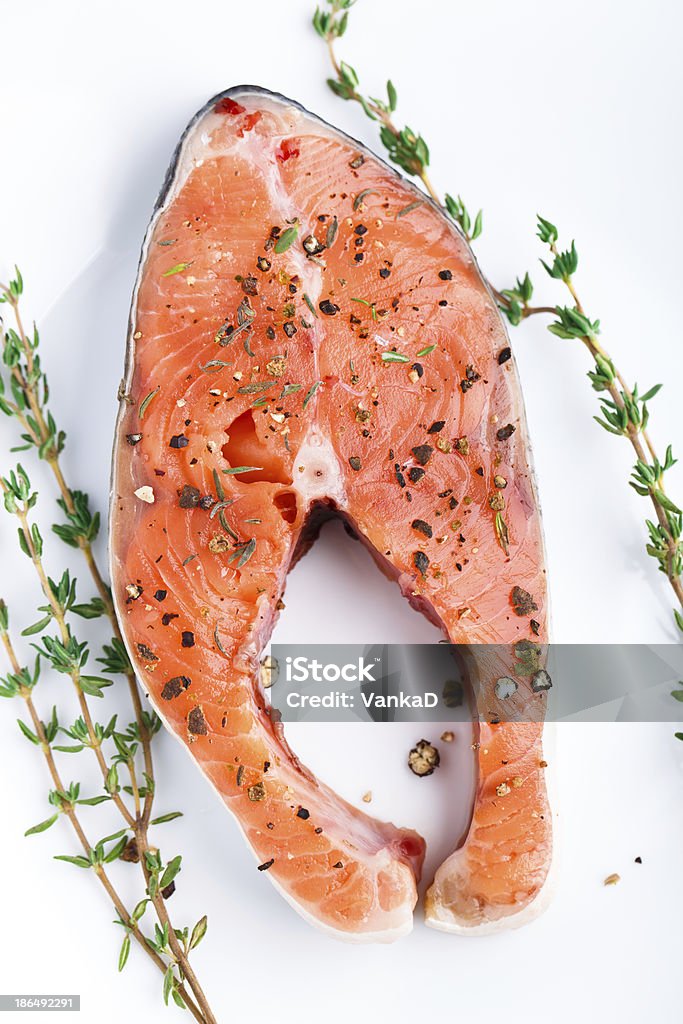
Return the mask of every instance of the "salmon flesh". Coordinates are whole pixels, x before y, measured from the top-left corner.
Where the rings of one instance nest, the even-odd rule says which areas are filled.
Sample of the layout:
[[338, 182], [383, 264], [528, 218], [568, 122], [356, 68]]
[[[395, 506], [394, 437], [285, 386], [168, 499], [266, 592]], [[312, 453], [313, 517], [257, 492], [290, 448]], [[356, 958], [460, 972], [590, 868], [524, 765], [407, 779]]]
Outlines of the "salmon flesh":
[[[215, 96], [194, 118], [180, 141], [145, 240], [132, 307], [125, 384], [116, 433], [111, 518], [111, 566], [115, 603], [129, 653], [148, 698], [237, 819], [261, 870], [303, 916], [341, 938], [388, 941], [410, 931], [425, 843], [415, 832], [376, 820], [340, 799], [298, 761], [268, 710], [261, 685], [260, 660], [278, 614], [288, 570], [310, 541], [310, 529], [321, 511], [344, 516], [408, 599], [458, 644], [508, 644], [546, 640], [546, 586], [542, 536], [519, 382], [500, 314], [464, 238], [440, 209], [375, 155], [289, 100], [249, 86]], [[464, 842], [439, 869], [426, 901], [428, 923], [448, 931], [473, 933], [529, 917], [545, 888], [553, 849], [540, 716], [524, 722], [476, 723], [478, 783], [470, 828]]]

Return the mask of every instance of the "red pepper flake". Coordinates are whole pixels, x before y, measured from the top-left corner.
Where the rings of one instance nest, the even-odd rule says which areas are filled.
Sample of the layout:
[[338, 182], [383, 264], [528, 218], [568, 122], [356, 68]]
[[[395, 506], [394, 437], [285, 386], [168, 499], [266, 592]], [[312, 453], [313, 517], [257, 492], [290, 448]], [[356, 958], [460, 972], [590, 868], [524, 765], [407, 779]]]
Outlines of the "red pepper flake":
[[300, 154], [298, 143], [299, 139], [284, 139], [276, 151], [275, 155], [277, 160], [281, 162], [285, 162], [293, 157], [298, 157]]
[[241, 105], [229, 97], [224, 97], [215, 105], [214, 110], [216, 113], [225, 114], [229, 114], [235, 116], [246, 112], [246, 108]]
[[256, 124], [261, 120], [262, 116], [261, 111], [256, 111], [246, 115], [236, 133], [239, 138], [243, 137], [245, 132], [251, 131]]

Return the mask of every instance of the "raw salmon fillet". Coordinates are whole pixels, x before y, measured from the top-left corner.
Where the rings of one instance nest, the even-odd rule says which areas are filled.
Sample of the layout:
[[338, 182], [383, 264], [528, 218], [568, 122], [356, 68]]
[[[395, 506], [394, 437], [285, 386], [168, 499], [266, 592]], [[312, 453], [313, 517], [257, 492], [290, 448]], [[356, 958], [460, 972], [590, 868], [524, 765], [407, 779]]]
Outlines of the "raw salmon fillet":
[[[411, 929], [425, 843], [415, 832], [377, 821], [341, 800], [298, 761], [269, 713], [261, 687], [260, 659], [277, 617], [288, 569], [310, 543], [322, 513], [345, 516], [410, 602], [436, 622], [453, 642], [509, 644], [546, 637], [546, 586], [539, 512], [533, 485], [520, 389], [500, 314], [458, 229], [421, 192], [349, 138], [280, 96], [245, 86], [215, 97], [190, 123], [174, 158], [146, 238], [132, 308], [124, 394], [116, 433], [111, 520], [112, 589], [129, 652], [148, 696], [170, 730], [181, 740], [239, 823], [262, 871], [302, 915], [342, 938], [389, 941]], [[480, 776], [470, 829], [462, 846], [440, 867], [427, 898], [427, 921], [446, 930], [474, 932], [529, 915], [546, 883], [553, 845], [545, 785], [541, 722], [481, 724], [475, 748]]]

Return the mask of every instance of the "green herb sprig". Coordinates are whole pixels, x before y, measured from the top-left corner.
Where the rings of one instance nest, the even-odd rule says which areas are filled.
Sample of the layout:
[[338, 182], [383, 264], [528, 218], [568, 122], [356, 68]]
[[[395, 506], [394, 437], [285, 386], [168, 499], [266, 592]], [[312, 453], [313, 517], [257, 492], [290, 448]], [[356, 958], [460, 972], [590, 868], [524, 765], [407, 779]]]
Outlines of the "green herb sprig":
[[[500, 290], [487, 282], [492, 294], [511, 325], [516, 326], [532, 315], [545, 314], [554, 317], [548, 329], [559, 338], [581, 341], [588, 350], [595, 364], [588, 374], [591, 385], [600, 395], [600, 414], [594, 418], [608, 432], [626, 438], [635, 452], [636, 460], [629, 483], [636, 492], [650, 501], [654, 511], [654, 520], [646, 520], [647, 537], [646, 550], [655, 559], [671, 585], [678, 602], [673, 612], [677, 628], [683, 632], [683, 526], [681, 508], [666, 494], [663, 477], [676, 461], [669, 445], [663, 460], [659, 458], [648, 433], [649, 404], [662, 386], [657, 384], [641, 395], [636, 385], [631, 390], [599, 338], [600, 324], [588, 316], [577, 294], [574, 279], [580, 261], [574, 241], [564, 252], [558, 248], [558, 231], [551, 222], [539, 216], [537, 228], [542, 243], [548, 247], [550, 259], [541, 261], [549, 276], [564, 285], [572, 299], [569, 305], [532, 306], [533, 284], [528, 273], [512, 287]], [[346, 33], [352, 0], [326, 0], [326, 6], [317, 9], [313, 17], [313, 28], [326, 43], [335, 78], [328, 79], [328, 85], [338, 97], [358, 103], [371, 120], [380, 122], [380, 139], [392, 161], [407, 173], [419, 179], [427, 193], [460, 228], [467, 241], [473, 242], [482, 232], [483, 216], [481, 210], [473, 217], [461, 199], [446, 194], [442, 201], [428, 177], [429, 149], [421, 135], [409, 128], [399, 129], [391, 118], [397, 107], [397, 91], [391, 80], [387, 84], [387, 100], [363, 97], [356, 69], [337, 59], [334, 43]]]
[[547, 326], [550, 332], [563, 339], [581, 341], [591, 355], [595, 366], [587, 373], [592, 386], [599, 395], [600, 412], [593, 419], [609, 433], [623, 437], [632, 445], [636, 460], [629, 483], [638, 494], [650, 500], [656, 521], [646, 520], [647, 536], [646, 550], [656, 561], [672, 587], [679, 605], [673, 612], [677, 626], [683, 633], [683, 511], [666, 493], [664, 477], [676, 462], [671, 445], [667, 447], [664, 459], [660, 460], [647, 429], [650, 415], [649, 402], [661, 391], [662, 384], [656, 384], [640, 395], [637, 383], [631, 389], [600, 340], [600, 321], [588, 315], [578, 295], [575, 280], [579, 259], [574, 240], [567, 251], [558, 249], [558, 231], [554, 224], [539, 216], [537, 223], [537, 234], [542, 243], [546, 245], [552, 259], [541, 262], [548, 275], [564, 285], [571, 299], [571, 305], [553, 307], [555, 319]]
[[[68, 820], [80, 847], [79, 853], [58, 855], [57, 859], [93, 871], [111, 901], [124, 934], [117, 967], [123, 970], [134, 941], [163, 975], [163, 996], [188, 1010], [199, 1024], [215, 1024], [215, 1019], [188, 956], [206, 932], [206, 917], [201, 918], [191, 933], [172, 927], [165, 902], [171, 892], [169, 870], [177, 872], [179, 856], [165, 863], [150, 839], [150, 829], [180, 816], [177, 811], [152, 818], [156, 784], [150, 743], [162, 724], [157, 715], [145, 711], [114, 612], [110, 590], [100, 572], [93, 548], [100, 526], [99, 512], [91, 512], [87, 495], [68, 486], [60, 460], [67, 436], [58, 428], [48, 406], [49, 388], [40, 361], [39, 334], [35, 326], [30, 334], [23, 327], [20, 306], [24, 282], [18, 271], [8, 285], [0, 284], [0, 300], [12, 313], [14, 326], [3, 327], [0, 384], [0, 411], [20, 425], [21, 443], [15, 450], [30, 452], [48, 465], [55, 483], [63, 521], [52, 525], [53, 532], [68, 546], [81, 550], [98, 594], [85, 602], [79, 601], [76, 581], [66, 569], [58, 579], [50, 577], [44, 562], [44, 540], [35, 516], [38, 498], [26, 469], [20, 464], [0, 479], [0, 491], [5, 511], [16, 520], [19, 548], [31, 562], [44, 601], [38, 608], [38, 618], [20, 633], [30, 641], [36, 655], [32, 668], [21, 664], [15, 639], [11, 636], [8, 606], [0, 599], [0, 638], [11, 669], [0, 681], [0, 697], [23, 699], [29, 721], [18, 721], [24, 738], [42, 751], [52, 784], [48, 797], [50, 816], [27, 830], [27, 835], [43, 833], [63, 816]], [[61, 723], [55, 706], [46, 722], [42, 721], [34, 695], [47, 671], [71, 682], [79, 716], [71, 723]], [[61, 756], [71, 757], [85, 750], [93, 752], [102, 782], [102, 792], [82, 798], [79, 782], [65, 783], [57, 762]], [[91, 701], [101, 699], [118, 674], [125, 676], [133, 720], [125, 727], [118, 726], [118, 714], [101, 724], [93, 713]], [[88, 620], [107, 617], [114, 635], [98, 660], [103, 672], [95, 674], [88, 669], [93, 645], [74, 633], [73, 617], [79, 617], [82, 629]], [[111, 866], [121, 861], [135, 861], [141, 865], [144, 895], [130, 911], [111, 878]], [[118, 831], [92, 843], [81, 821], [82, 808], [108, 803], [117, 811], [123, 825]], [[144, 932], [142, 920], [149, 906], [156, 917], [154, 938]]]

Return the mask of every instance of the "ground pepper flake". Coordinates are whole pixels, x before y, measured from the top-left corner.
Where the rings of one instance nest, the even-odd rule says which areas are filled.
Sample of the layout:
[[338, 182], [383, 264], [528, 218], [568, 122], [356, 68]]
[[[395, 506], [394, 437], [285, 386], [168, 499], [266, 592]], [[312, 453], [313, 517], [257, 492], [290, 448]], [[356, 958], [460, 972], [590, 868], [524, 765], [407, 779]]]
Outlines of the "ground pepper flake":
[[349, 458], [349, 463], [351, 467], [354, 471], [359, 471], [361, 468], [361, 461], [359, 457], [355, 456]]
[[184, 485], [182, 489], [179, 493], [179, 507], [183, 509], [193, 509], [199, 504], [200, 496], [200, 491], [196, 488], [189, 485]]
[[413, 553], [413, 563], [415, 567], [422, 576], [425, 576], [430, 563], [429, 557], [423, 551], [417, 551]]
[[408, 758], [408, 766], [414, 774], [420, 777], [426, 777], [432, 774], [436, 768], [440, 766], [440, 755], [438, 749], [426, 740], [422, 738], [409, 753]]
[[191, 684], [191, 679], [186, 676], [177, 676], [167, 681], [162, 690], [161, 695], [162, 699], [169, 701], [177, 697], [183, 692], [188, 689]]
[[415, 519], [411, 524], [412, 528], [426, 537], [431, 539], [433, 535], [432, 527], [425, 521], [420, 519]]
[[274, 858], [272, 858], [257, 866], [257, 870], [261, 872], [266, 871], [270, 869], [274, 863]]
[[266, 370], [269, 375], [278, 378], [284, 375], [286, 368], [286, 359], [282, 356], [277, 356], [270, 359], [266, 365]]
[[537, 611], [538, 607], [530, 593], [516, 585], [512, 590], [510, 596], [513, 609], [516, 615], [523, 617], [527, 616], [532, 612]]
[[149, 647], [144, 643], [137, 643], [137, 649], [142, 659], [148, 662], [157, 662], [159, 659]]
[[189, 713], [187, 721], [188, 727], [188, 732], [193, 735], [199, 735], [203, 736], [208, 734], [208, 726], [202, 708], [198, 706], [192, 709]]
[[503, 441], [509, 439], [515, 431], [516, 429], [514, 425], [508, 423], [508, 424], [496, 431], [496, 436], [499, 441]]
[[423, 466], [427, 465], [432, 455], [434, 450], [431, 445], [423, 444], [412, 448], [411, 451], [419, 465]]

